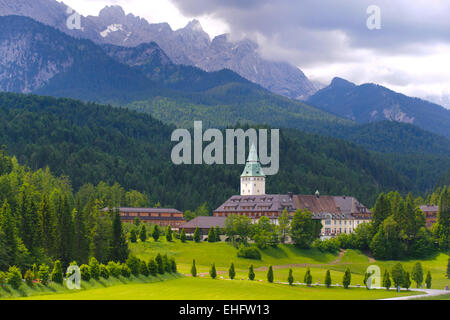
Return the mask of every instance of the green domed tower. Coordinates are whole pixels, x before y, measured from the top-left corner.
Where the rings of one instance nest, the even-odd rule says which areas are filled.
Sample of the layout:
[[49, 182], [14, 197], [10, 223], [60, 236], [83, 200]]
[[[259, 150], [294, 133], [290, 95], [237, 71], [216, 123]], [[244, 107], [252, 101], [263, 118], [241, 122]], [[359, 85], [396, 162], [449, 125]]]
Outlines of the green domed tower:
[[248, 159], [244, 170], [241, 176], [241, 196], [254, 195], [265, 195], [265, 179], [266, 177], [262, 169], [261, 165], [259, 161], [257, 152], [256, 147], [252, 144], [250, 151]]

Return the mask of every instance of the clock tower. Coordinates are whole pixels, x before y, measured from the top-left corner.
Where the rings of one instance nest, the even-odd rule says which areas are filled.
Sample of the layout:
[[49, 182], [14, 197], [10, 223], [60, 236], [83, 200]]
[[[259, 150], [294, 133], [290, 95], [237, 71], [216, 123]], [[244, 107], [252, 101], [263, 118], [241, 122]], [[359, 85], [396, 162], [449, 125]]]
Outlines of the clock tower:
[[265, 179], [266, 177], [262, 169], [261, 165], [259, 161], [257, 152], [256, 148], [253, 144], [250, 149], [249, 155], [244, 171], [241, 176], [241, 196], [258, 195], [265, 195]]

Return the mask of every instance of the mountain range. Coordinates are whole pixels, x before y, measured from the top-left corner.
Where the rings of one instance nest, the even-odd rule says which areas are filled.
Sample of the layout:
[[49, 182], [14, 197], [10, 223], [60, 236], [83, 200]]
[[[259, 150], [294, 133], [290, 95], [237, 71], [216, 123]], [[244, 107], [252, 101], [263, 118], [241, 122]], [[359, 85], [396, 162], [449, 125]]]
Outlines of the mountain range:
[[155, 42], [161, 47], [174, 63], [199, 67], [206, 71], [218, 71], [226, 68], [234, 71], [243, 77], [275, 93], [296, 99], [305, 99], [317, 91], [318, 87], [308, 79], [300, 69], [285, 62], [270, 61], [261, 57], [258, 51], [258, 45], [249, 39], [244, 39], [240, 41], [231, 41], [229, 35], [220, 35], [211, 40], [208, 34], [204, 32], [198, 20], [193, 20], [184, 28], [175, 31], [166, 23], [157, 23], [153, 24], [142, 18], [130, 14], [126, 15], [123, 9], [119, 6], [108, 6], [101, 10], [98, 16], [81, 17], [80, 29], [69, 29], [66, 23], [72, 12], [66, 5], [55, 0], [0, 0], [0, 16], [17, 15], [30, 17], [38, 21], [56, 28], [74, 37], [89, 39], [99, 44], [111, 44], [121, 46], [135, 47], [143, 43]]
[[307, 103], [330, 113], [356, 121], [357, 123], [364, 124], [386, 120], [412, 124], [424, 129], [450, 138], [450, 110], [436, 104], [417, 98], [409, 97], [391, 90], [385, 87], [371, 83], [359, 85], [359, 86], [346, 80], [339, 78], [335, 78], [328, 87], [323, 88], [308, 99]]

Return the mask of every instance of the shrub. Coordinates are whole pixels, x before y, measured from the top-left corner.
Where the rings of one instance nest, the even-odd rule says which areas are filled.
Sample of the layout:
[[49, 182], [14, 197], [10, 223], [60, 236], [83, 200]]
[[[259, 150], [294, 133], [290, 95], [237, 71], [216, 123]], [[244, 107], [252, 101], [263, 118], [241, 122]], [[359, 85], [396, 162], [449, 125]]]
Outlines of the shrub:
[[139, 272], [140, 274], [145, 276], [146, 277], [150, 276], [149, 275], [149, 270], [147, 265], [144, 261], [140, 260], [139, 262], [140, 266]]
[[117, 278], [121, 275], [121, 268], [120, 264], [119, 264], [115, 262], [111, 261], [107, 264], [106, 268], [110, 276]]
[[269, 283], [273, 283], [274, 277], [273, 273], [273, 269], [271, 265], [268, 270], [267, 277], [267, 279]]
[[33, 287], [34, 284], [33, 283], [34, 278], [33, 273], [31, 270], [27, 270], [25, 273], [24, 278], [26, 282], [26, 283], [29, 287]]
[[89, 281], [91, 278], [91, 274], [89, 266], [85, 264], [84, 264], [80, 266], [81, 279], [84, 281]]
[[58, 259], [57, 261], [55, 261], [51, 276], [52, 281], [59, 284], [62, 284], [64, 279], [63, 278], [63, 273], [61, 265], [61, 263]]
[[336, 238], [332, 238], [332, 239], [320, 241], [322, 240], [318, 239], [314, 241], [312, 246], [322, 252], [326, 252], [335, 253], [339, 252], [340, 248], [340, 241]]
[[126, 260], [126, 264], [130, 270], [130, 271], [134, 276], [138, 276], [140, 272], [140, 261], [137, 257], [130, 255], [128, 259]]
[[325, 284], [327, 288], [330, 288], [332, 283], [331, 275], [330, 270], [327, 270], [325, 278]]
[[49, 279], [50, 275], [49, 266], [48, 266], [45, 264], [44, 264], [39, 267], [38, 276], [38, 278], [40, 281], [42, 285], [47, 286]]
[[259, 250], [255, 247], [245, 247], [242, 243], [238, 250], [238, 254], [237, 252], [238, 257], [244, 258], [257, 260], [261, 260], [261, 254]]
[[191, 268], [191, 273], [193, 277], [196, 277], [197, 275], [197, 271], [196, 267], [195, 260], [193, 260], [193, 264]]
[[148, 268], [150, 275], [155, 276], [157, 275], [157, 266], [154, 259], [151, 259], [148, 264]]
[[109, 279], [110, 275], [108, 270], [106, 266], [104, 264], [100, 264], [99, 267], [100, 277], [105, 279]]
[[343, 281], [343, 285], [345, 289], [348, 289], [351, 283], [351, 273], [349, 268], [347, 268], [344, 274]]
[[254, 270], [253, 265], [250, 265], [249, 269], [249, 273], [248, 278], [249, 276], [249, 280], [253, 281], [255, 278], [255, 274]]
[[312, 282], [312, 277], [311, 273], [310, 268], [307, 268], [307, 270], [304, 277], [304, 283], [308, 285], [306, 286], [311, 286]]
[[96, 258], [92, 257], [89, 262], [89, 267], [91, 278], [96, 279], [94, 280], [99, 280], [100, 276], [100, 268], [99, 263]]
[[236, 274], [234, 264], [235, 263], [231, 263], [231, 265], [229, 271], [229, 276], [232, 281], [234, 279]]
[[293, 273], [292, 269], [289, 269], [288, 281], [289, 285], [292, 285], [294, 281], [293, 274]]
[[121, 267], [121, 275], [126, 278], [129, 278], [131, 275], [131, 271], [127, 264], [122, 264]]
[[2, 285], [6, 284], [6, 280], [7, 276], [5, 272], [0, 271], [0, 286], [4, 286]]
[[217, 275], [215, 264], [212, 264], [210, 271], [211, 272], [209, 272], [212, 279], [216, 279]]
[[22, 282], [22, 275], [20, 271], [17, 267], [13, 266], [11, 267], [10, 267], [6, 275], [6, 283], [12, 287], [12, 288], [17, 289], [19, 288]]

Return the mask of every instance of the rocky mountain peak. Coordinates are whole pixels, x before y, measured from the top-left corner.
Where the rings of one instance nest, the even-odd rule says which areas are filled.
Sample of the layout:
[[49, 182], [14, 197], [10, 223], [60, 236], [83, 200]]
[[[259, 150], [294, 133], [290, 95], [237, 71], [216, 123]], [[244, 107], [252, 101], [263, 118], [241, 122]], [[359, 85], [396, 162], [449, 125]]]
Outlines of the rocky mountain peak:
[[337, 87], [354, 87], [357, 86], [353, 83], [342, 78], [336, 77], [334, 77], [330, 85], [330, 86]]
[[125, 13], [122, 7], [118, 5], [110, 5], [112, 6], [107, 6], [104, 8], [99, 12], [99, 16], [100, 18], [117, 19], [121, 19], [125, 17]]

